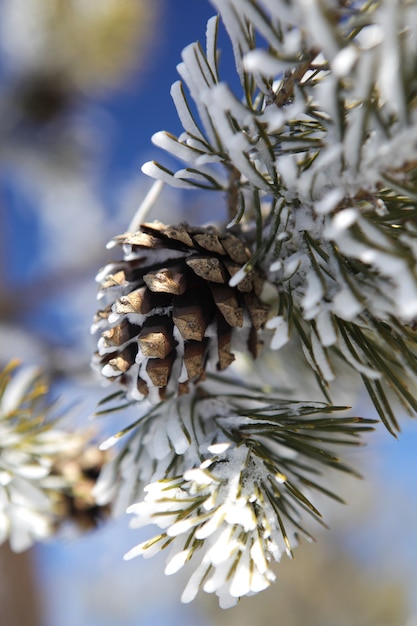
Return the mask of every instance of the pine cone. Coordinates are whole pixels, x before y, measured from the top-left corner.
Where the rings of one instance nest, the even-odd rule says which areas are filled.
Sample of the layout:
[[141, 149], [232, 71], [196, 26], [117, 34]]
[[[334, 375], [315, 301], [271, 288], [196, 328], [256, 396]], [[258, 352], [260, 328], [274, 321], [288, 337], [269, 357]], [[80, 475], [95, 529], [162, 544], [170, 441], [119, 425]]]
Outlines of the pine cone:
[[74, 528], [83, 531], [93, 529], [110, 516], [110, 505], [102, 506], [96, 503], [93, 494], [93, 489], [102, 468], [109, 459], [108, 453], [99, 450], [95, 445], [91, 445], [79, 451], [77, 455], [61, 455], [56, 458], [51, 469], [51, 475], [64, 484], [63, 488], [55, 490], [55, 504], [56, 524], [57, 528], [68, 523], [72, 524]]
[[92, 361], [106, 378], [119, 381], [135, 399], [141, 399], [151, 393], [150, 400], [158, 400], [164, 397], [165, 389], [180, 394], [188, 391], [190, 381], [194, 383], [204, 378], [206, 367], [213, 366], [218, 370], [223, 370], [235, 360], [231, 347], [250, 352], [256, 358], [259, 347], [257, 332], [265, 323], [268, 309], [258, 298], [263, 284], [262, 276], [255, 270], [242, 274], [242, 279], [234, 288], [229, 285], [230, 280], [250, 258], [250, 251], [238, 237], [230, 233], [220, 233], [213, 227], [167, 226], [159, 222], [142, 224], [138, 232], [124, 234], [115, 238], [113, 244], [123, 246], [124, 260], [106, 265], [97, 277], [100, 286], [99, 297], [107, 299], [107, 307], [97, 313], [93, 329], [101, 332], [95, 357]]

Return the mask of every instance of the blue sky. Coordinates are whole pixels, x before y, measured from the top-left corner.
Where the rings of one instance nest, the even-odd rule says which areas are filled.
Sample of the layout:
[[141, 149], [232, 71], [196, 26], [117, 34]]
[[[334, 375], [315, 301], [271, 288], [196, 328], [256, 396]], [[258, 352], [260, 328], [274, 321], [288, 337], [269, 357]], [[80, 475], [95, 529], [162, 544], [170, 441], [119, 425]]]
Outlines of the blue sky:
[[159, 32], [155, 36], [155, 42], [148, 55], [148, 62], [138, 73], [137, 78], [129, 81], [122, 90], [105, 101], [104, 107], [114, 118], [118, 132], [115, 136], [109, 168], [115, 173], [131, 171], [134, 176], [139, 170], [138, 157], [151, 151], [156, 153], [157, 149], [151, 146], [151, 135], [160, 130], [169, 130], [174, 133], [182, 132], [170, 94], [171, 84], [179, 78], [175, 67], [181, 60], [181, 51], [187, 45], [198, 40], [204, 45], [205, 32], [207, 20], [216, 13], [208, 0], [163, 0]]

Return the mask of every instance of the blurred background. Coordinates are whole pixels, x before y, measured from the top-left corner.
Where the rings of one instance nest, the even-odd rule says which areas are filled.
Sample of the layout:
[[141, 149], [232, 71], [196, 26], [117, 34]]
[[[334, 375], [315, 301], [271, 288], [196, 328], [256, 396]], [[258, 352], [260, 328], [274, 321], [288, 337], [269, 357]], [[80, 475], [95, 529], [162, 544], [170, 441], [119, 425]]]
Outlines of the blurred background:
[[[113, 236], [124, 231], [153, 182], [139, 172], [143, 161], [162, 158], [151, 142], [152, 134], [162, 129], [178, 134], [182, 131], [169, 93], [184, 46], [196, 40], [204, 42], [206, 20], [215, 12], [206, 0], [0, 0], [0, 366], [13, 357], [43, 367], [52, 378], [54, 391], [68, 401], [77, 401], [75, 425], [85, 424], [103, 394], [90, 373], [89, 362], [93, 344], [88, 330], [96, 307], [94, 276], [108, 259], [105, 244]], [[5, 545], [0, 550], [0, 616], [4, 626], [205, 626], [260, 623], [266, 626], [417, 626], [417, 426], [407, 417], [397, 442], [381, 428], [368, 438], [367, 448], [352, 452], [350, 460], [366, 478], [362, 481], [339, 477], [337, 487], [348, 502], [348, 507], [323, 501], [321, 508], [332, 529], [316, 531], [317, 543], [301, 545], [293, 562], [286, 559], [277, 567], [277, 583], [258, 597], [244, 599], [236, 609], [221, 612], [212, 596], [201, 597], [191, 606], [180, 605], [179, 598], [185, 580], [163, 576], [164, 554], [147, 561], [139, 559], [124, 563], [121, 556], [140, 540], [137, 531], [128, 530], [128, 518], [118, 519], [80, 537], [59, 537], [24, 554], [14, 556]], [[195, 224], [204, 220], [215, 199], [223, 210], [223, 199], [211, 193], [164, 189], [151, 216], [172, 223], [185, 219]], [[222, 76], [234, 82], [233, 65], [225, 34], [221, 32]], [[359, 413], [373, 415], [365, 399], [355, 409]], [[100, 422], [100, 428], [114, 432], [114, 424]]]

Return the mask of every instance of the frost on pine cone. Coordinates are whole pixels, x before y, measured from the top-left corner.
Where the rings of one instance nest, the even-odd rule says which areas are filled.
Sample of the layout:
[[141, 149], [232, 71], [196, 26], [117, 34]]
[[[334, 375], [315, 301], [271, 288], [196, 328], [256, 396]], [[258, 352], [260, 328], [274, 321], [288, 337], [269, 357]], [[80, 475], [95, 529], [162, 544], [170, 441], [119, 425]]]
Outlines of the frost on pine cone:
[[203, 378], [207, 367], [224, 371], [235, 359], [233, 350], [241, 348], [256, 357], [259, 349], [258, 331], [265, 323], [268, 309], [259, 298], [263, 283], [262, 276], [255, 269], [249, 268], [251, 253], [241, 239], [229, 232], [221, 233], [214, 227], [167, 226], [159, 222], [141, 224], [139, 231], [118, 236], [109, 244], [123, 246], [123, 259], [104, 266], [97, 278], [100, 285], [99, 298], [105, 299], [106, 307], [97, 313], [93, 329], [100, 332], [94, 363], [104, 377], [112, 381], [116, 380], [127, 389], [133, 398], [140, 399], [149, 395], [151, 400], [163, 397], [166, 390], [180, 394], [187, 392], [190, 382], [197, 382]]

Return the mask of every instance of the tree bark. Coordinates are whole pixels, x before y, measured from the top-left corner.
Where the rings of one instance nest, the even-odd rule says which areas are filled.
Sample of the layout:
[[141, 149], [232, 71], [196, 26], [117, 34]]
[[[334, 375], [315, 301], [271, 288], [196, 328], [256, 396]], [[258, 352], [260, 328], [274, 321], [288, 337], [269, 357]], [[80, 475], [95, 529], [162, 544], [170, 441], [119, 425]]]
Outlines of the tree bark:
[[40, 599], [34, 577], [32, 555], [30, 551], [19, 554], [14, 554], [6, 543], [0, 549], [0, 623], [5, 626], [42, 626]]

